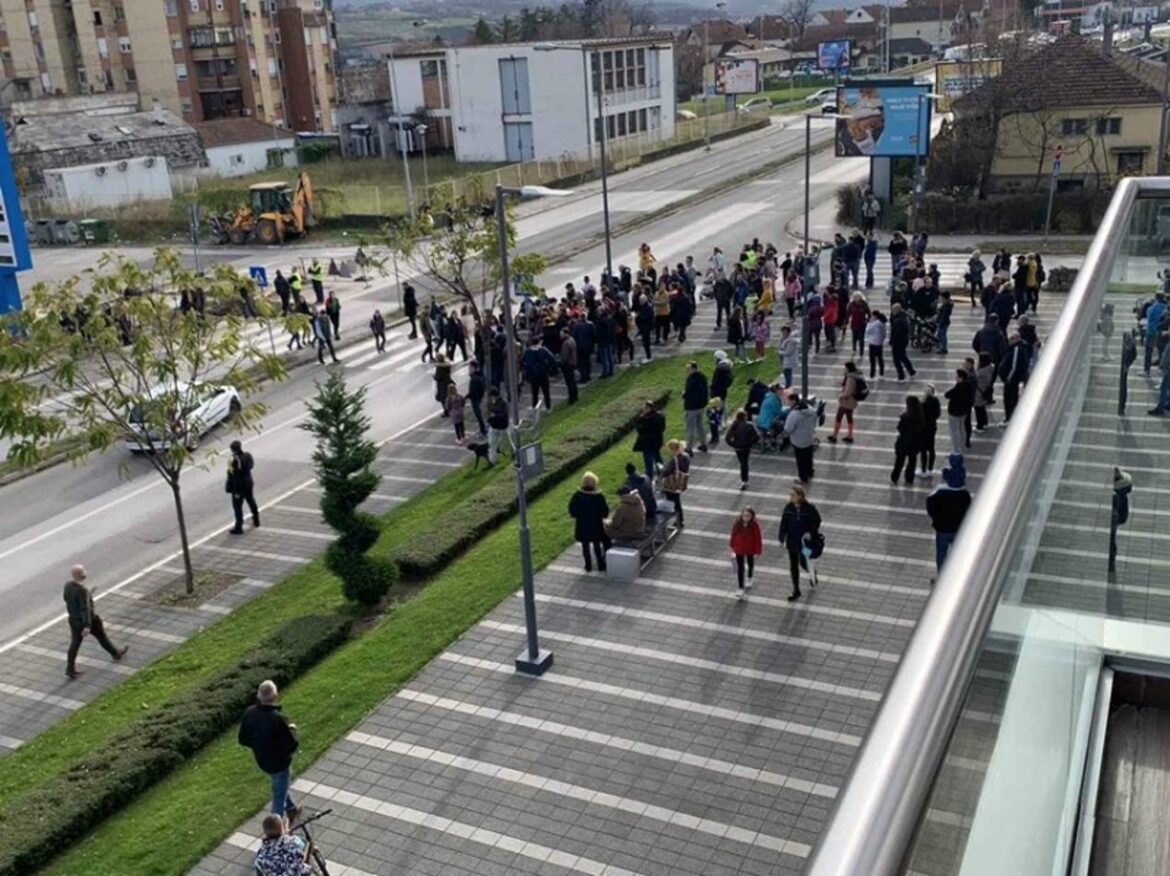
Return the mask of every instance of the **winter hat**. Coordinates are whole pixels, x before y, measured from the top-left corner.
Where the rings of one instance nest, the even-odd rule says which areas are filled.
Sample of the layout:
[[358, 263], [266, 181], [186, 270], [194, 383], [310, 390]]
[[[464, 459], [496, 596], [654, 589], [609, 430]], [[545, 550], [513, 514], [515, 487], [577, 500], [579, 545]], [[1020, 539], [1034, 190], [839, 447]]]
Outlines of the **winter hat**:
[[959, 489], [965, 487], [966, 481], [966, 472], [963, 455], [960, 453], [951, 453], [948, 457], [948, 465], [943, 471], [943, 478], [946, 484], [953, 489]]
[[727, 354], [722, 350], [715, 350], [714, 357], [717, 363], [722, 362], [727, 360]]

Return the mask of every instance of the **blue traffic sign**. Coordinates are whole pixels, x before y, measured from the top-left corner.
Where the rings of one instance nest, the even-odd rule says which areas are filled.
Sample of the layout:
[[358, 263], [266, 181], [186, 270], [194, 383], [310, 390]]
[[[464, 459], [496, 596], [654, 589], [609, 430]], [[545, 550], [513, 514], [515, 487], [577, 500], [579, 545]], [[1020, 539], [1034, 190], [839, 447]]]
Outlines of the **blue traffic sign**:
[[260, 288], [266, 288], [268, 284], [266, 268], [262, 266], [251, 266], [249, 269], [249, 274], [256, 282]]

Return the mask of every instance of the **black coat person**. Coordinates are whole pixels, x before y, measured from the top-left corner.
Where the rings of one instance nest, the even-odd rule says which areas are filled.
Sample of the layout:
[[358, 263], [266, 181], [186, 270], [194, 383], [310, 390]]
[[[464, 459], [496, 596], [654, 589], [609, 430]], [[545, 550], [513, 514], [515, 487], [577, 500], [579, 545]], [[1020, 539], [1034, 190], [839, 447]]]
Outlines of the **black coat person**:
[[254, 486], [253, 475], [254, 461], [251, 454], [242, 450], [241, 442], [237, 440], [230, 444], [232, 456], [229, 462], [225, 489], [231, 496], [235, 525], [230, 532], [236, 534], [243, 534], [243, 507], [246, 502], [251, 513], [254, 528], [260, 526], [259, 510], [254, 497]]
[[278, 296], [281, 303], [281, 314], [286, 315], [290, 312], [291, 292], [291, 287], [287, 278], [283, 276], [282, 272], [278, 269], [273, 283], [275, 292]]
[[403, 290], [402, 305], [403, 311], [411, 326], [411, 332], [408, 339], [415, 339], [418, 337], [417, 326], [418, 304], [415, 289], [410, 283], [404, 285]]

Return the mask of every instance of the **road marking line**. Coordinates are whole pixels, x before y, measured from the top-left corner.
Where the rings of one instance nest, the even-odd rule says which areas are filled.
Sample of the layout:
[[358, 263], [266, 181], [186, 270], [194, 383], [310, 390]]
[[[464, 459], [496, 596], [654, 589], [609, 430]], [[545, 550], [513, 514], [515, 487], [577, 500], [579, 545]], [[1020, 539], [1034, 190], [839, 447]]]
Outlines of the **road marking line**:
[[0, 681], [0, 693], [4, 693], [21, 698], [52, 705], [70, 711], [75, 711], [86, 704], [80, 701], [13, 685]]
[[313, 557], [300, 557], [264, 552], [243, 548], [235, 548], [212, 544], [206, 544], [201, 547], [229, 554], [262, 559], [269, 559], [296, 565], [310, 562]]
[[[235, 832], [227, 838], [226, 843], [253, 853], [258, 852], [260, 845], [260, 839], [252, 837], [241, 832]], [[354, 867], [342, 865], [337, 861], [326, 859], [326, 864], [331, 874], [335, 876], [372, 876], [374, 875]]]
[[317, 539], [327, 541], [332, 541], [336, 539], [336, 534], [330, 533], [323, 533], [266, 526], [263, 528], [264, 532], [290, 536], [291, 537], [300, 537]]
[[[79, 654], [76, 659], [76, 663], [103, 671], [107, 670], [122, 675], [131, 675], [139, 671], [134, 667], [118, 662], [100, 660]], [[59, 651], [25, 643], [18, 648], [22, 651], [53, 659], [63, 658], [63, 654]]]
[[811, 850], [810, 846], [765, 833], [745, 830], [732, 834], [732, 824], [706, 819], [632, 798], [615, 795], [593, 788], [561, 781], [552, 777], [519, 770], [503, 765], [355, 731], [346, 736], [349, 741], [395, 754], [521, 786], [530, 794], [534, 791], [584, 801], [591, 805], [630, 813], [637, 817], [674, 825], [690, 830], [801, 857], [807, 857]]
[[105, 628], [129, 635], [171, 644], [178, 644], [184, 642], [188, 637], [122, 624], [107, 623]]
[[[818, 578], [820, 582], [909, 596], [924, 597], [929, 596], [930, 590], [926, 587], [910, 587], [899, 585], [860, 581], [841, 578], [824, 574], [818, 567]], [[730, 567], [728, 561], [696, 556], [684, 552], [668, 553], [662, 555], [662, 559], [668, 559], [672, 556], [684, 560], [689, 564], [699, 564], [726, 570]], [[756, 564], [757, 575], [764, 573], [776, 575], [787, 581], [789, 574], [789, 568], [758, 562]], [[839, 549], [833, 547], [833, 553], [842, 553]], [[867, 557], [876, 555], [866, 554]]]
[[16, 750], [24, 744], [24, 741], [8, 735], [0, 734], [0, 747], [6, 748], [12, 750]]

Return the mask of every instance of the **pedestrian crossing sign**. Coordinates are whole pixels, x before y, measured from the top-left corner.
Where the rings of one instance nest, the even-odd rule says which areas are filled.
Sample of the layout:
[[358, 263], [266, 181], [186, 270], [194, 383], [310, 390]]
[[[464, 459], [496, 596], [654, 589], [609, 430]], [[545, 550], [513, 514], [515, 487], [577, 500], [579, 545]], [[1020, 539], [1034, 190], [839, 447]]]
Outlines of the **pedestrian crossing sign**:
[[262, 266], [251, 266], [249, 269], [249, 274], [260, 288], [266, 288], [268, 284], [266, 268]]

